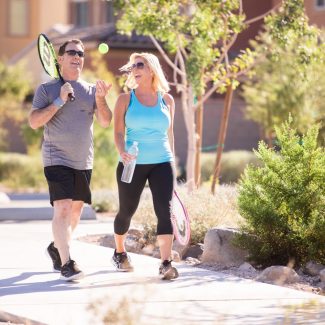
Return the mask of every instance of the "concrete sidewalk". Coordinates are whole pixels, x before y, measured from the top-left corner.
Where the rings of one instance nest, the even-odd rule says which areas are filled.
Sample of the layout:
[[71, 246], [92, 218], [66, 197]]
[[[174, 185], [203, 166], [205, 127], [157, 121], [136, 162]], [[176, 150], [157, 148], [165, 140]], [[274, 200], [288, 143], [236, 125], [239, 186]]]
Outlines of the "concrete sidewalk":
[[[6, 221], [0, 222], [0, 320], [9, 320], [31, 325], [41, 324], [60, 325], [91, 325], [104, 324], [102, 319], [106, 313], [108, 320], [105, 324], [182, 324], [186, 325], [197, 324], [325, 324], [325, 297], [281, 287], [256, 282], [193, 267], [180, 263], [176, 263], [181, 276], [175, 281], [163, 281], [157, 278], [159, 260], [141, 255], [130, 254], [136, 271], [132, 273], [120, 273], [115, 271], [110, 261], [113, 249], [80, 242], [77, 238], [88, 234], [101, 234], [112, 232], [112, 222], [100, 222], [96, 220], [83, 220], [77, 229], [72, 245], [72, 256], [86, 273], [86, 277], [79, 282], [69, 283], [59, 280], [59, 273], [52, 273], [51, 264], [43, 252], [51, 239], [51, 222], [47, 221], [22, 221], [18, 222]], [[113, 318], [124, 316], [124, 320], [114, 323]], [[132, 319], [133, 323], [126, 321]]]

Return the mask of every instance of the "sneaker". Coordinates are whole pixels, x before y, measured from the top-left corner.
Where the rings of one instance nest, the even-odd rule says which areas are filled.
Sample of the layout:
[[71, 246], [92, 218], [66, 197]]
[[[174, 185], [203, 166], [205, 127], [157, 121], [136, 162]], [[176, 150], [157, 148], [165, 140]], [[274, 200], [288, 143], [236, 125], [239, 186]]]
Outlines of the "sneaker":
[[167, 260], [164, 260], [161, 264], [159, 268], [159, 275], [161, 279], [165, 280], [169, 280], [177, 278], [179, 276], [178, 272], [176, 268], [172, 266], [171, 261]]
[[53, 269], [56, 271], [61, 271], [61, 260], [58, 249], [54, 246], [54, 242], [51, 242], [49, 246], [47, 248], [47, 252], [52, 261], [53, 265]]
[[79, 268], [75, 261], [74, 261], [70, 259], [67, 263], [62, 266], [61, 270], [61, 274], [60, 279], [67, 281], [72, 281], [80, 279], [84, 277], [84, 275], [82, 271]]
[[128, 256], [126, 252], [120, 253], [116, 253], [116, 249], [112, 258], [112, 262], [114, 266], [115, 266], [117, 271], [125, 272], [129, 272], [133, 271], [133, 267], [131, 263], [130, 257]]

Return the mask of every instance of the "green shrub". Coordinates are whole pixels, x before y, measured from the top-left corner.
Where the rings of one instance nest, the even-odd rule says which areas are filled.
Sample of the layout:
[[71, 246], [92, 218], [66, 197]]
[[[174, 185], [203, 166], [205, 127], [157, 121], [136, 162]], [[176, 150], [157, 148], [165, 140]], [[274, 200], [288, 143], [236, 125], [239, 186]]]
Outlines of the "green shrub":
[[[224, 152], [222, 155], [221, 161], [220, 184], [237, 183], [245, 168], [248, 164], [258, 165], [258, 160], [254, 153], [249, 151], [239, 150]], [[216, 153], [202, 153], [201, 174], [201, 179], [203, 183], [209, 180], [213, 174], [214, 164], [215, 166]]]
[[246, 219], [246, 225], [242, 227], [242, 232], [253, 236], [240, 235], [238, 239], [240, 244], [250, 251], [251, 259], [264, 266], [275, 264], [285, 265], [289, 262], [295, 262], [297, 266], [309, 260], [325, 264], [325, 153], [323, 148], [317, 146], [318, 127], [314, 126], [304, 136], [299, 137], [295, 129], [291, 128], [291, 119], [276, 130], [280, 152], [268, 148], [262, 141], [259, 145], [257, 156], [265, 165], [261, 167], [248, 167], [240, 183], [238, 203], [240, 214]]
[[13, 153], [0, 153], [0, 181], [2, 185], [11, 189], [19, 191], [22, 190], [27, 190], [31, 189], [36, 190], [47, 190], [47, 184], [44, 177], [42, 162], [40, 156], [28, 156], [23, 154]]

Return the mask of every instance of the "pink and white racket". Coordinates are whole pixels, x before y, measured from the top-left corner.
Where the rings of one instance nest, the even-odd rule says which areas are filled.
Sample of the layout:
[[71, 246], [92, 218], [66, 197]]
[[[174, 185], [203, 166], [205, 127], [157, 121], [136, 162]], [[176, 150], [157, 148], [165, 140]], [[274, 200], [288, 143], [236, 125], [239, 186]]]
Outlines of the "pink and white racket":
[[185, 246], [189, 243], [191, 230], [190, 229], [190, 222], [189, 217], [187, 211], [185, 207], [181, 201], [176, 191], [174, 191], [172, 200], [171, 211], [171, 215], [172, 215], [171, 219], [173, 226], [174, 236], [175, 234], [176, 239], [180, 244]]

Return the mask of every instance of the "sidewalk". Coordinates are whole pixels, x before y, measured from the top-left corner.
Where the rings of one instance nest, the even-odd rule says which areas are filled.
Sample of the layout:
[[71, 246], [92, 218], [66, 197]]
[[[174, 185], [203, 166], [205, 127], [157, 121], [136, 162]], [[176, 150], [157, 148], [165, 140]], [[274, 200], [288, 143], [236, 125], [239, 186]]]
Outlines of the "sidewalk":
[[[18, 321], [12, 315], [20, 316], [20, 324], [75, 325], [100, 325], [106, 312], [110, 320], [105, 324], [171, 324], [175, 325], [214, 324], [234, 325], [239, 324], [257, 325], [280, 324], [325, 324], [325, 297], [281, 287], [256, 282], [193, 267], [180, 263], [175, 263], [181, 276], [175, 281], [161, 281], [157, 276], [159, 260], [145, 256], [130, 254], [136, 271], [132, 273], [116, 272], [110, 262], [114, 249], [84, 243], [76, 239], [82, 235], [112, 233], [112, 221], [102, 222], [95, 220], [86, 220], [81, 222], [74, 236], [71, 254], [87, 275], [79, 282], [69, 283], [59, 280], [59, 273], [52, 273], [50, 260], [45, 256], [44, 252], [51, 238], [51, 220], [36, 221], [0, 221], [0, 322], [5, 320]], [[113, 323], [112, 319], [117, 316], [126, 316], [120, 323]], [[132, 319], [134, 323], [127, 323], [127, 319]]]

